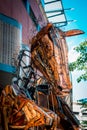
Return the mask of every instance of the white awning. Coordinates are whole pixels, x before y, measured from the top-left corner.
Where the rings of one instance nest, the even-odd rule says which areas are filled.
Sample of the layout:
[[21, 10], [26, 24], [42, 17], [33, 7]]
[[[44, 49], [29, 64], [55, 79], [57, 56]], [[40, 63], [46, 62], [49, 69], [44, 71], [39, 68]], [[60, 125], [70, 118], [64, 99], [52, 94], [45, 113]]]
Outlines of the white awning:
[[52, 23], [57, 27], [65, 26], [67, 23], [67, 22], [64, 10], [62, 2], [62, 0], [44, 0], [44, 9], [48, 19], [48, 21]]

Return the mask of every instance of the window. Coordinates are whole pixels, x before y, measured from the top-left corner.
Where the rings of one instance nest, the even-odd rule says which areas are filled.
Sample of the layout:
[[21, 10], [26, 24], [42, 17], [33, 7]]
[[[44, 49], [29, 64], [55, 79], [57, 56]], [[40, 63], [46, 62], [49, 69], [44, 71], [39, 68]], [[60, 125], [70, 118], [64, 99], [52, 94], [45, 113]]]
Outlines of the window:
[[28, 0], [22, 0], [25, 7], [28, 13], [29, 13], [29, 4]]
[[39, 31], [40, 29], [40, 24], [39, 26], [38, 21], [29, 3], [28, 0], [22, 0], [25, 7], [27, 11], [27, 12], [32, 20], [34, 24], [35, 25], [37, 30]]
[[32, 9], [30, 5], [29, 12], [29, 14], [34, 23], [36, 27], [38, 26], [38, 22], [36, 18]]
[[[16, 20], [6, 16], [2, 14], [0, 14], [0, 63], [1, 67], [3, 66], [3, 70], [6, 71], [8, 71], [9, 73], [9, 69], [7, 70], [6, 70], [7, 68], [6, 69], [5, 65], [8, 66], [6, 65], [10, 66], [10, 68], [13, 72], [13, 66], [16, 67], [15, 65], [15, 61], [13, 64], [12, 61], [13, 58], [16, 59], [18, 55], [20, 48], [21, 43], [21, 39], [22, 25], [16, 21]], [[4, 64], [4, 67], [3, 65]], [[0, 69], [2, 70], [1, 68]]]

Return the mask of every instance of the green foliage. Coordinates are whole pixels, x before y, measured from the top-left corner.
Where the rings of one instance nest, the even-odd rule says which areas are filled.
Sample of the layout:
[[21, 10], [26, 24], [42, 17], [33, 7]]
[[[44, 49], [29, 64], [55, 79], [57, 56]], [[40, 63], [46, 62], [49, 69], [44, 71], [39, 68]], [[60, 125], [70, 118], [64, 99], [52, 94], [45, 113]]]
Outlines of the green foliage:
[[69, 64], [69, 69], [70, 71], [74, 71], [76, 69], [82, 71], [83, 73], [77, 80], [77, 82], [79, 82], [83, 79], [85, 81], [87, 81], [87, 41], [85, 41], [81, 43], [80, 42], [79, 46], [78, 46], [75, 48], [74, 48], [79, 54], [79, 56], [76, 61]]
[[87, 127], [87, 121], [82, 121], [81, 125], [83, 126], [81, 127]]

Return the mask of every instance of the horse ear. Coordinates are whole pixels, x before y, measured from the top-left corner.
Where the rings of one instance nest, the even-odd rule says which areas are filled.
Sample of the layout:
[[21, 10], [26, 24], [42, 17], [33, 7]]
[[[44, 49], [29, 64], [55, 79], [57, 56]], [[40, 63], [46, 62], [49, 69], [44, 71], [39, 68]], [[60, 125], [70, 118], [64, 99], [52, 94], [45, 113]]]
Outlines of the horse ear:
[[66, 38], [67, 37], [78, 35], [83, 34], [85, 33], [81, 30], [77, 29], [72, 29], [74, 30], [71, 30], [64, 32]]

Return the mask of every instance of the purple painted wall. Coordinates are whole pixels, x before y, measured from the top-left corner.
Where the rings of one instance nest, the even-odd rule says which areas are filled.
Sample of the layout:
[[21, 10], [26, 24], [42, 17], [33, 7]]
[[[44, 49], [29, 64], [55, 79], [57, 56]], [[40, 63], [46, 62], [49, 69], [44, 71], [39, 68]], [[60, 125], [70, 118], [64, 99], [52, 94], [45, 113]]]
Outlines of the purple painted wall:
[[[23, 3], [22, 0], [1, 0], [0, 3], [0, 13], [1, 13], [7, 16], [15, 19], [20, 23], [22, 24], [22, 42], [26, 44], [28, 44], [31, 39], [35, 34], [35, 28], [33, 23], [27, 12]], [[46, 22], [46, 20], [43, 16], [38, 4], [36, 0], [30, 0], [28, 1], [31, 6], [32, 9], [37, 19], [38, 20], [41, 27], [45, 26]]]

